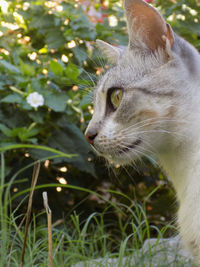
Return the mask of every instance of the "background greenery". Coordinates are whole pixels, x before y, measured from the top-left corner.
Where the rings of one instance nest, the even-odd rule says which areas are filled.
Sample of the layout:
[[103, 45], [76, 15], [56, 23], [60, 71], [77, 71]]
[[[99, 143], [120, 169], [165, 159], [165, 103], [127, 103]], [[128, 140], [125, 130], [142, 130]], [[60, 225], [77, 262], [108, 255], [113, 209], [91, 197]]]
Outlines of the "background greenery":
[[[116, 45], [126, 45], [128, 41], [125, 19], [121, 1], [109, 0], [84, 1], [78, 0], [74, 1], [66, 0], [49, 1], [39, 0], [27, 1], [16, 0], [12, 1], [0, 1], [0, 70], [1, 74], [0, 85], [0, 137], [1, 149], [5, 149], [5, 180], [9, 181], [13, 175], [38, 159], [42, 159], [42, 164], [39, 180], [39, 185], [58, 184], [53, 187], [47, 189], [54, 222], [60, 219], [66, 220], [75, 210], [81, 222], [88, 218], [93, 212], [104, 213], [105, 224], [111, 226], [106, 228], [106, 232], [117, 236], [119, 232], [119, 213], [110, 203], [130, 206], [134, 209], [135, 203], [145, 203], [144, 208], [150, 224], [160, 227], [167, 224], [173, 218], [176, 207], [173, 189], [160, 171], [151, 161], [145, 159], [143, 164], [138, 164], [137, 170], [131, 167], [124, 169], [98, 158], [84, 139], [83, 133], [91, 117], [93, 110], [91, 102], [92, 90], [99, 76], [109, 67], [106, 61], [95, 47], [95, 40], [100, 39]], [[200, 33], [199, 20], [200, 4], [198, 0], [183, 1], [169, 0], [149, 1], [159, 9], [172, 26], [175, 31], [193, 44], [196, 48], [200, 50]], [[26, 200], [21, 192], [30, 186], [32, 171], [31, 167], [16, 175], [15, 179], [22, 182], [11, 185], [11, 196], [19, 195], [12, 202], [12, 209], [16, 208], [21, 202], [17, 215], [23, 214], [26, 209]], [[54, 157], [55, 153], [49, 151], [23, 146], [18, 149], [12, 146], [16, 144], [43, 145], [63, 152], [67, 154], [77, 154], [73, 157]], [[37, 92], [44, 97], [44, 105], [37, 108], [32, 107], [27, 101], [27, 96], [33, 92]], [[42, 198], [41, 194], [43, 189], [38, 189], [35, 193], [33, 205], [35, 215], [43, 210]], [[98, 195], [65, 187], [61, 183], [82, 187], [101, 194], [105, 198], [101, 200]], [[122, 225], [127, 225], [132, 215], [121, 206], [122, 213], [120, 219]], [[124, 232], [131, 233], [133, 229], [128, 226]], [[151, 228], [151, 235], [158, 234]], [[166, 236], [172, 233], [168, 230]], [[118, 236], [119, 243], [122, 236]], [[61, 220], [60, 228], [64, 220]]]

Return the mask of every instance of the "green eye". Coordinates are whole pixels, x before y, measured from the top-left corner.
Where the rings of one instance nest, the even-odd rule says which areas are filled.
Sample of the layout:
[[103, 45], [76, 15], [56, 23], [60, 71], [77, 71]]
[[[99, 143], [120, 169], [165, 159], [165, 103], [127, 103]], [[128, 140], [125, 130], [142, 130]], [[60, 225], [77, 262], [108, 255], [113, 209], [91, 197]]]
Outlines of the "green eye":
[[115, 110], [119, 107], [120, 104], [122, 99], [123, 93], [121, 89], [114, 89], [111, 94], [110, 97], [110, 101], [112, 105]]

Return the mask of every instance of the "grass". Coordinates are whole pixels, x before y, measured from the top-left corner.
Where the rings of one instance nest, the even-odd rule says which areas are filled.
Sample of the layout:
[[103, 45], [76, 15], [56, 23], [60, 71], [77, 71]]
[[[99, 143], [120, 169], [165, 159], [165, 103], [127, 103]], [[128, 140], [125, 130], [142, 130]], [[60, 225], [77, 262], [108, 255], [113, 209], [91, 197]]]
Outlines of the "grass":
[[[163, 254], [164, 261], [160, 262], [157, 266], [194, 266], [191, 264], [187, 265], [185, 259], [177, 258], [172, 262], [167, 262], [168, 249], [158, 245], [160, 239], [164, 237], [166, 231], [174, 226], [165, 226], [161, 229], [151, 225], [149, 223], [145, 213], [145, 203], [142, 205], [136, 204], [128, 206], [107, 201], [108, 206], [113, 206], [118, 214], [118, 224], [120, 231], [114, 234], [108, 230], [113, 227], [112, 223], [106, 225], [104, 219], [107, 213], [107, 209], [102, 213], [93, 213], [84, 221], [80, 221], [80, 218], [75, 211], [58, 227], [52, 225], [52, 233], [50, 233], [51, 223], [47, 225], [47, 220], [44, 220], [45, 214], [45, 210], [39, 214], [32, 214], [30, 223], [26, 223], [27, 229], [24, 225], [27, 218], [24, 214], [18, 215], [24, 200], [28, 198], [28, 193], [32, 192], [30, 188], [16, 194], [15, 197], [20, 196], [24, 196], [22, 201], [15, 210], [11, 210], [12, 202], [13, 198], [10, 197], [10, 189], [12, 184], [19, 173], [24, 170], [20, 170], [11, 178], [9, 183], [5, 185], [5, 163], [4, 152], [1, 152], [1, 175], [0, 198], [0, 266], [16, 267], [45, 266], [51, 266], [49, 259], [53, 259], [53, 266], [66, 267], [76, 265], [77, 267], [90, 266], [118, 266], [128, 266], [155, 266], [155, 257], [158, 250]], [[141, 248], [145, 240], [151, 237], [151, 231], [152, 227], [156, 231], [158, 237], [154, 245], [147, 246], [147, 250], [142, 250]], [[105, 199], [97, 193], [84, 188], [66, 185], [61, 186], [77, 190], [82, 190], [96, 195], [100, 198]], [[120, 216], [124, 213], [128, 214], [129, 221], [124, 225]], [[35, 186], [35, 190], [46, 187], [56, 187], [57, 184]], [[21, 261], [23, 244], [25, 243], [24, 257]], [[127, 228], [131, 228], [132, 234], [127, 235]], [[51, 242], [52, 252], [48, 249]], [[45, 209], [50, 211], [50, 207], [45, 206]], [[122, 194], [118, 192], [112, 192], [118, 194]], [[33, 165], [31, 163], [27, 168]], [[153, 192], [147, 198], [152, 196]], [[123, 197], [128, 198], [124, 194]], [[80, 264], [76, 263], [83, 262]]]

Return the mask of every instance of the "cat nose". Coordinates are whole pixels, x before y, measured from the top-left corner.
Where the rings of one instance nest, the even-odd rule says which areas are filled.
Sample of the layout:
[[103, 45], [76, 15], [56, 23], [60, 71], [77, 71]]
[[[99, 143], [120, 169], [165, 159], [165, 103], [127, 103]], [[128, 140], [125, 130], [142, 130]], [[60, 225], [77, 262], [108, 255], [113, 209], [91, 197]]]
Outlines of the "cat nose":
[[94, 141], [95, 137], [96, 139], [97, 133], [96, 132], [88, 131], [85, 133], [85, 137], [88, 142], [92, 145], [93, 145]]

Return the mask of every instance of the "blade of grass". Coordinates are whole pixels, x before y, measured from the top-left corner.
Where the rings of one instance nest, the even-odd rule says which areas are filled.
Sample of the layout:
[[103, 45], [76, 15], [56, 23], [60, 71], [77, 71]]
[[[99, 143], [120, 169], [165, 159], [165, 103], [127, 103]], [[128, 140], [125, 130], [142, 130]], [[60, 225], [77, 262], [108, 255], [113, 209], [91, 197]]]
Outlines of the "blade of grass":
[[43, 199], [44, 207], [46, 211], [47, 216], [48, 230], [48, 255], [49, 263], [49, 267], [53, 267], [53, 263], [52, 246], [52, 215], [50, 207], [49, 209], [48, 201], [47, 192], [43, 192]]
[[64, 235], [63, 233], [56, 248], [53, 255], [53, 257], [54, 259], [63, 241], [65, 236]]
[[5, 256], [3, 255], [6, 255], [7, 239], [7, 226], [8, 228], [7, 221], [7, 206], [5, 202], [4, 204], [3, 197], [4, 190], [5, 176], [5, 159], [3, 151], [1, 154], [1, 178], [0, 185], [1, 183], [0, 192], [0, 224], [1, 230], [1, 249], [0, 262], [1, 266], [5, 266]]
[[4, 146], [0, 148], [0, 152], [3, 152], [8, 150], [24, 148], [28, 148], [44, 150], [54, 153], [61, 156], [62, 157], [66, 157], [70, 158], [78, 155], [74, 154], [67, 154], [58, 150], [48, 147], [39, 145], [23, 144], [15, 144], [13, 145]]
[[39, 162], [35, 164], [34, 167], [32, 178], [31, 189], [29, 197], [27, 212], [26, 217], [25, 231], [24, 235], [24, 239], [22, 251], [20, 265], [20, 267], [23, 267], [24, 261], [24, 257], [25, 253], [26, 243], [28, 231], [28, 229], [30, 218], [31, 213], [32, 205], [33, 196], [36, 184], [38, 179], [40, 168], [40, 162]]
[[8, 254], [8, 262], [7, 267], [11, 267], [10, 266], [11, 257], [15, 241], [19, 231], [20, 231], [21, 228], [26, 218], [26, 216], [24, 216], [17, 229], [17, 231], [16, 231], [11, 244], [9, 256]]
[[[71, 185], [67, 184], [67, 185], [62, 184], [58, 183], [60, 184], [56, 183], [58, 184], [45, 184], [36, 186], [35, 189], [36, 190], [44, 188], [59, 187], [57, 186], [64, 188], [72, 189], [96, 195], [97, 197], [108, 203], [115, 208], [120, 212], [125, 215], [125, 214], [115, 203], [111, 201], [106, 199], [105, 197], [98, 193], [89, 189], [82, 187]], [[25, 189], [17, 193], [13, 196], [12, 195], [11, 201], [12, 201], [18, 197], [30, 191], [30, 188]]]

